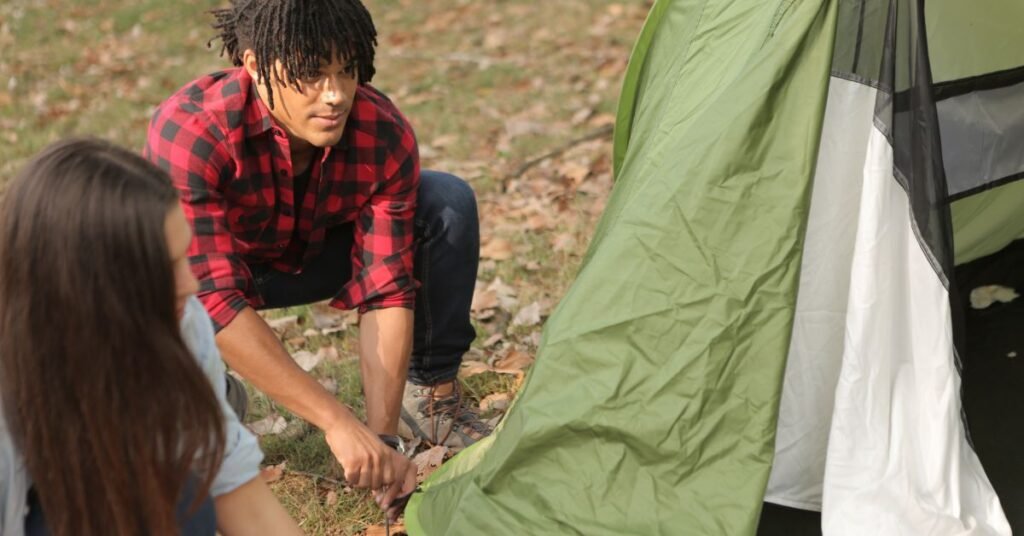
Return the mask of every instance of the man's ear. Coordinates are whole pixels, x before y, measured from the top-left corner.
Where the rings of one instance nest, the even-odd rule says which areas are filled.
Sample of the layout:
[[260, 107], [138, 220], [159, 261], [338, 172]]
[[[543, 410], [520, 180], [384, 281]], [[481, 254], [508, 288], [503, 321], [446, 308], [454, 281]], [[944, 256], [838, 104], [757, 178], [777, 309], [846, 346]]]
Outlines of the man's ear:
[[248, 73], [252, 79], [258, 83], [260, 83], [258, 71], [258, 66], [255, 53], [252, 49], [247, 49], [243, 52], [242, 59], [242, 66]]

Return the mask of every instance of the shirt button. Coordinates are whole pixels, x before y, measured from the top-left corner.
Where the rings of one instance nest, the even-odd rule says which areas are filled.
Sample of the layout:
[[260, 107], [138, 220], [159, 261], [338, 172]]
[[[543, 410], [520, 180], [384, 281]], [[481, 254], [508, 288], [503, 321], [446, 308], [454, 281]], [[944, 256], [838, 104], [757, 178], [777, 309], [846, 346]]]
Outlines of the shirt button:
[[279, 250], [283, 250], [287, 247], [286, 246], [285, 244], [277, 244], [275, 248]]
[[288, 207], [284, 207], [282, 210], [282, 214], [285, 216], [290, 217], [294, 214], [293, 213], [292, 209]]
[[280, 177], [285, 177], [287, 174], [286, 170], [282, 169], [278, 171]]

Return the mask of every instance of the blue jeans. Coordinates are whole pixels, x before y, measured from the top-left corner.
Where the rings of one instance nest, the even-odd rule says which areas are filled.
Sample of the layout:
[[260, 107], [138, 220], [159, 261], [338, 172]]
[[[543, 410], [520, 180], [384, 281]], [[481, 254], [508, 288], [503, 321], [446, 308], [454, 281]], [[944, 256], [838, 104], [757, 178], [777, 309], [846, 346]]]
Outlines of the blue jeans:
[[[463, 357], [476, 335], [470, 320], [470, 309], [476, 279], [479, 256], [479, 223], [475, 196], [470, 186], [460, 178], [441, 172], [422, 170], [414, 223], [416, 246], [414, 261], [414, 276], [421, 284], [416, 296], [412, 356], [408, 377], [413, 384], [428, 385], [455, 378]], [[354, 225], [348, 223], [327, 230], [325, 252], [305, 266], [300, 274], [290, 274], [274, 270], [262, 264], [250, 265], [256, 289], [264, 301], [264, 308], [289, 307], [333, 298], [352, 277], [351, 251], [354, 243]]]

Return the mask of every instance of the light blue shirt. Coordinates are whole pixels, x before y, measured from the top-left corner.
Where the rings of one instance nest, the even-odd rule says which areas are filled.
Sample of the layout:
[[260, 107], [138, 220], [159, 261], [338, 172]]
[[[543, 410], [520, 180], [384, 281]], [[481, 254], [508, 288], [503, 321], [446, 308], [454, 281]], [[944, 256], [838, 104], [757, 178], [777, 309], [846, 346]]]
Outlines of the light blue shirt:
[[[222, 409], [226, 434], [225, 453], [218, 473], [212, 485], [211, 492], [214, 497], [228, 493], [257, 476], [263, 456], [255, 436], [242, 425], [226, 400], [225, 368], [216, 345], [211, 321], [201, 303], [194, 297], [187, 302], [181, 324], [183, 338], [205, 374], [209, 379]], [[0, 536], [23, 536], [25, 517], [28, 513], [27, 494], [31, 486], [31, 481], [20, 455], [13, 445], [0, 407]]]

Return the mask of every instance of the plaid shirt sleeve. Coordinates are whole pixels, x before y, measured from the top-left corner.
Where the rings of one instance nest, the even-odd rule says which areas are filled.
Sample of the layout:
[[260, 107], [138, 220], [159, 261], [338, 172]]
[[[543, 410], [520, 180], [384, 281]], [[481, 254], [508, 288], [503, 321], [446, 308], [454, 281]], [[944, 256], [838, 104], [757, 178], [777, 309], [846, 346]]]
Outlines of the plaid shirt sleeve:
[[167, 172], [180, 193], [182, 207], [193, 228], [194, 237], [188, 251], [193, 272], [200, 282], [199, 298], [212, 318], [217, 330], [223, 328], [248, 305], [247, 294], [252, 290], [251, 276], [245, 264], [235, 250], [232, 237], [227, 227], [225, 203], [220, 186], [222, 174], [230, 174], [235, 166], [226, 150], [223, 134], [202, 117], [200, 111], [185, 109], [190, 105], [168, 102], [158, 110], [150, 124], [144, 156]]
[[414, 308], [415, 292], [418, 285], [413, 276], [414, 219], [420, 176], [418, 149], [412, 130], [405, 124], [397, 143], [392, 145], [384, 165], [384, 174], [387, 178], [360, 211], [355, 223], [353, 258], [353, 278], [332, 302], [334, 307], [349, 308], [358, 306], [359, 312], [393, 307]]

